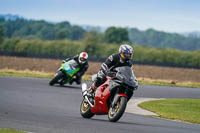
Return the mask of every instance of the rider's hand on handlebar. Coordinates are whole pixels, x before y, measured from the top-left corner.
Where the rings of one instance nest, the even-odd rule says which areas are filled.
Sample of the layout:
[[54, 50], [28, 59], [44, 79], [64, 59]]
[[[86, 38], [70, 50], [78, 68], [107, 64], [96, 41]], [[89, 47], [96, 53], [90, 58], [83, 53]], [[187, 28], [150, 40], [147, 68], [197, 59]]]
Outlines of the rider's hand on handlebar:
[[116, 76], [116, 72], [113, 72], [109, 71], [105, 74], [110, 77], [115, 77]]
[[133, 89], [137, 90], [138, 88], [138, 86], [137, 86]]
[[138, 80], [135, 79], [136, 83], [135, 91], [136, 90], [138, 89]]
[[81, 73], [79, 72], [75, 74], [77, 75], [75, 76], [80, 77], [81, 75]]

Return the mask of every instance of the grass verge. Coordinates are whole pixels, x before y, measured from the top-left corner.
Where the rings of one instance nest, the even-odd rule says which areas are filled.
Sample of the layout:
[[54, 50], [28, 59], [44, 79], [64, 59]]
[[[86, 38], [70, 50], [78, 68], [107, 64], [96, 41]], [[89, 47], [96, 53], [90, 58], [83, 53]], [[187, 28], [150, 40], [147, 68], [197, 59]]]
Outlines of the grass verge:
[[[41, 72], [37, 71], [24, 70], [22, 71], [23, 70], [6, 69], [0, 69], [0, 76], [9, 76], [22, 77], [26, 77], [43, 78], [52, 78], [54, 74], [54, 73]], [[138, 78], [139, 84], [148, 85], [153, 85], [168, 86], [172, 86], [177, 87], [177, 86], [181, 87], [185, 87], [200, 88], [200, 83], [190, 82], [176, 82], [168, 80], [155, 80], [144, 78]], [[84, 75], [83, 78], [83, 80], [91, 81], [91, 75]]]
[[177, 82], [170, 80], [154, 80], [146, 78], [138, 78], [139, 84], [148, 85], [156, 85], [165, 86], [180, 87], [185, 87], [196, 88], [200, 88], [200, 83], [194, 82]]
[[158, 114], [160, 116], [158, 117], [165, 118], [175, 120], [177, 120], [194, 123], [200, 124], [200, 99], [167, 99], [165, 100], [160, 100], [150, 101], [144, 102], [138, 105], [140, 107]]
[[28, 132], [16, 130], [10, 129], [0, 128], [0, 133], [26, 133]]
[[24, 70], [23, 71], [21, 70], [7, 69], [0, 69], [0, 76], [7, 76], [22, 77], [27, 77], [42, 78], [49, 78], [53, 77], [53, 73], [49, 73], [36, 71]]

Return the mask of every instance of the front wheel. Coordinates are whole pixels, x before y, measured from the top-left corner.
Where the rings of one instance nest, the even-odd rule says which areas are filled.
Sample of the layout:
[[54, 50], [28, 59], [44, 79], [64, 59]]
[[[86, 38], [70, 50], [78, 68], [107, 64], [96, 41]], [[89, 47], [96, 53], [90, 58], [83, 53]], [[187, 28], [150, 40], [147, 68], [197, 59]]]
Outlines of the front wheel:
[[81, 103], [80, 109], [80, 113], [82, 116], [82, 117], [86, 118], [90, 118], [94, 116], [94, 115], [91, 111], [91, 107], [87, 101], [85, 100], [87, 99], [83, 99]]
[[115, 107], [110, 107], [108, 114], [108, 117], [109, 121], [114, 122], [118, 121], [120, 119], [124, 112], [126, 108], [127, 102], [127, 98], [122, 96], [123, 97], [118, 98], [120, 99], [118, 100], [116, 105], [113, 106]]
[[51, 85], [51, 86], [55, 84], [56, 82], [57, 84], [59, 80], [63, 77], [63, 73], [60, 71], [58, 71], [51, 81], [50, 80], [49, 85]]

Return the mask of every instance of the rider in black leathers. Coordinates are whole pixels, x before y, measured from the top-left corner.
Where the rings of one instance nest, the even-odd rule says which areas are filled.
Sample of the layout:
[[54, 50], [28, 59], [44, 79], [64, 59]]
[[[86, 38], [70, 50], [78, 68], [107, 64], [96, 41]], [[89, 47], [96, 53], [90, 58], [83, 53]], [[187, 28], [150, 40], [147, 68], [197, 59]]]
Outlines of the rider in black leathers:
[[75, 57], [65, 59], [65, 60], [62, 61], [65, 62], [66, 62], [73, 59], [80, 65], [80, 70], [75, 74], [75, 78], [73, 78], [73, 79], [70, 83], [71, 85], [74, 81], [78, 84], [82, 83], [81, 82], [82, 77], [87, 70], [89, 66], [88, 63], [88, 59], [87, 61], [88, 57], [88, 54], [86, 52], [82, 52], [78, 55], [73, 56]]
[[106, 61], [102, 64], [100, 69], [98, 73], [97, 72], [97, 76], [96, 79], [92, 85], [89, 89], [89, 93], [92, 94], [96, 89], [98, 87], [106, 81], [106, 76], [110, 71], [111, 73], [113, 69], [117, 67], [123, 66], [127, 66], [132, 67], [133, 65], [132, 61], [131, 60], [133, 52], [133, 48], [130, 45], [124, 44], [122, 45], [121, 45], [119, 49], [119, 53], [117, 53], [110, 55]]

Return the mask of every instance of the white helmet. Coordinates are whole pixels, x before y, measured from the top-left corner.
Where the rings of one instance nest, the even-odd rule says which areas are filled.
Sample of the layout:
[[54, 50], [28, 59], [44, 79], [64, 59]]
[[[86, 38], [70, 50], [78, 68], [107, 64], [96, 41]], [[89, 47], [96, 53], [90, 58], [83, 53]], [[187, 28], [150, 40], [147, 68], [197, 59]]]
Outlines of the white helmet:
[[84, 64], [87, 60], [88, 58], [88, 54], [85, 52], [81, 52], [78, 59], [80, 64]]
[[130, 60], [132, 57], [133, 52], [133, 48], [131, 46], [127, 44], [124, 44], [120, 46], [119, 51], [120, 57], [124, 60]]

